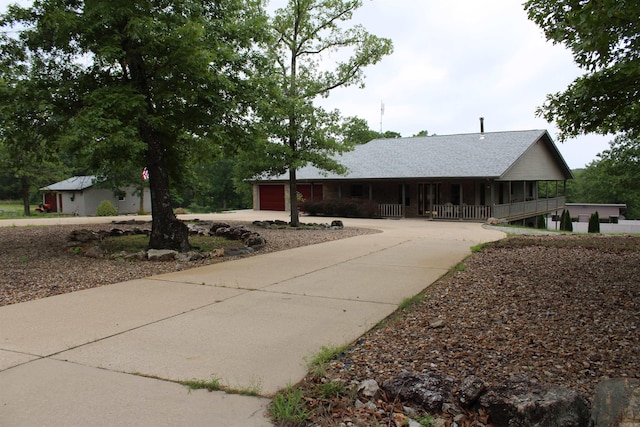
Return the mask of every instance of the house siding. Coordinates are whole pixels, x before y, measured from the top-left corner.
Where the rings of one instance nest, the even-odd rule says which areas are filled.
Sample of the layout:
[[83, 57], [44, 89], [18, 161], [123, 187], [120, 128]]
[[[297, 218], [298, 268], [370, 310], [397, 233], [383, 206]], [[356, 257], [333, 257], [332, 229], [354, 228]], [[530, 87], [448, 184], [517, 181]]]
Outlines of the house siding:
[[501, 180], [511, 181], [526, 180], [564, 180], [566, 177], [552, 154], [546, 145], [542, 140], [539, 140], [528, 149], [501, 178]]

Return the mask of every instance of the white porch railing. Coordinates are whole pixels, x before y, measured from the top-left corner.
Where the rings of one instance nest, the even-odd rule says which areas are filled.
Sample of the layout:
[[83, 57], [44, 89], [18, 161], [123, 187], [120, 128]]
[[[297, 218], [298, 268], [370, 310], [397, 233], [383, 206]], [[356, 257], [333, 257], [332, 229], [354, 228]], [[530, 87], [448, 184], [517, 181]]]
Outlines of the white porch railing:
[[485, 220], [491, 217], [507, 219], [519, 219], [542, 214], [564, 207], [565, 203], [565, 197], [556, 197], [558, 198], [540, 199], [536, 200], [491, 206], [477, 205], [434, 205], [432, 215], [433, 219], [454, 219], [477, 220]]
[[524, 218], [528, 215], [535, 215], [549, 212], [565, 206], [566, 198], [564, 197], [557, 197], [555, 198], [541, 199], [529, 201], [498, 205], [495, 206], [492, 216], [496, 218], [503, 218], [507, 219], [514, 218]]
[[491, 206], [477, 205], [464, 205], [460, 206], [456, 205], [433, 205], [434, 210], [432, 214], [434, 219], [488, 219], [491, 215]]
[[384, 218], [391, 217], [404, 217], [404, 208], [402, 204], [379, 204], [379, 216]]

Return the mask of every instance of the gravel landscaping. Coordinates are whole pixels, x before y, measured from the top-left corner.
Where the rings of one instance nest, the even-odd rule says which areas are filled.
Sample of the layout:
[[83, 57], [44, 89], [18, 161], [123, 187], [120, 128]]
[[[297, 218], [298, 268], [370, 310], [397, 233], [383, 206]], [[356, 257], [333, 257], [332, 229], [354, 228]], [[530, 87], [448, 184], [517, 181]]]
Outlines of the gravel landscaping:
[[[86, 257], [76, 254], [73, 247], [68, 245], [67, 239], [72, 231], [83, 229], [95, 231], [117, 228], [123, 230], [146, 227], [150, 228], [150, 224], [92, 224], [86, 225], [30, 226], [26, 227], [0, 227], [0, 306], [8, 305], [65, 293], [192, 268], [211, 263], [228, 261], [237, 258], [227, 256], [196, 261], [138, 262], [125, 261], [121, 258], [113, 259], [99, 259]], [[260, 254], [350, 237], [361, 234], [375, 233], [375, 230], [348, 228], [336, 230], [302, 229], [268, 229], [256, 227], [249, 223], [229, 222], [231, 226], [243, 225], [249, 230], [257, 232], [266, 239], [268, 245], [253, 254]]]
[[[336, 426], [402, 425], [412, 413], [405, 402], [383, 395], [357, 405], [355, 392], [347, 392], [321, 397], [316, 393], [318, 383], [341, 383], [349, 390], [368, 378], [381, 384], [402, 372], [434, 372], [460, 382], [471, 374], [479, 377], [490, 386], [500, 384], [513, 375], [525, 376], [539, 382], [573, 389], [591, 402], [596, 384], [606, 378], [627, 377], [640, 379], [640, 236], [553, 235], [548, 236], [515, 236], [487, 245], [431, 287], [407, 309], [401, 310], [361, 338], [329, 365], [322, 378], [312, 374], [298, 385], [304, 392], [308, 409], [313, 411], [307, 425]], [[0, 229], [0, 306], [152, 275], [189, 268], [209, 262], [224, 262], [228, 257], [192, 262], [127, 262], [78, 256], [66, 246], [66, 237], [77, 228], [110, 229], [112, 224], [85, 226], [9, 227]], [[338, 239], [376, 231], [359, 229], [327, 230], [274, 230], [253, 228], [267, 239], [267, 246], [257, 254]], [[459, 426], [488, 426], [482, 413], [442, 414], [442, 425], [451, 425], [455, 415]]]
[[[318, 383], [336, 382], [353, 386], [371, 378], [381, 384], [403, 372], [432, 372], [459, 382], [474, 374], [490, 386], [497, 386], [512, 376], [524, 376], [540, 383], [564, 387], [579, 392], [589, 403], [593, 398], [595, 386], [603, 379], [621, 377], [640, 378], [640, 236], [513, 236], [487, 246], [481, 251], [473, 254], [457, 269], [425, 291], [423, 299], [364, 336], [344, 354], [331, 364], [323, 378], [308, 377], [299, 385], [312, 397]], [[369, 400], [369, 405], [354, 405], [353, 393], [341, 397], [328, 400], [320, 398], [309, 399], [313, 425], [324, 426], [398, 425], [408, 419], [405, 404], [392, 395]], [[439, 425], [451, 426], [455, 417], [459, 426], [486, 426], [482, 412], [453, 412], [442, 414]], [[363, 403], [368, 400], [358, 396]]]

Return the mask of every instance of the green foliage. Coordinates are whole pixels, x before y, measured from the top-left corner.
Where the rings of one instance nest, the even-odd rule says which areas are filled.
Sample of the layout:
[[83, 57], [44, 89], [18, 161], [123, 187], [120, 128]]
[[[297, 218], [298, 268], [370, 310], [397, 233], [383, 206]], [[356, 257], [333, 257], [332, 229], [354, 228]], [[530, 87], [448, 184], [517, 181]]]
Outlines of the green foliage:
[[115, 216], [117, 215], [117, 211], [115, 207], [111, 202], [107, 200], [103, 200], [98, 206], [96, 211], [96, 215], [99, 216]]
[[359, 199], [328, 199], [326, 200], [306, 200], [301, 203], [300, 208], [303, 211], [312, 216], [321, 215], [333, 217], [368, 218], [378, 217], [378, 206], [374, 201]]
[[347, 347], [346, 345], [336, 346], [332, 345], [330, 346], [322, 346], [320, 351], [314, 355], [310, 360], [307, 360], [307, 367], [315, 376], [319, 377], [325, 374], [326, 367], [329, 362], [337, 356], [345, 351]]
[[347, 388], [343, 382], [337, 381], [326, 381], [318, 383], [315, 391], [320, 398], [326, 399], [330, 399], [339, 397], [344, 395], [348, 392]]
[[223, 389], [220, 384], [220, 380], [217, 378], [213, 378], [207, 381], [203, 380], [191, 380], [183, 381], [182, 384], [186, 386], [191, 390], [205, 389], [209, 391], [215, 391]]
[[420, 303], [427, 297], [424, 293], [421, 293], [414, 296], [403, 299], [401, 303], [399, 305], [399, 309], [403, 311], [411, 309], [411, 308]]
[[391, 139], [401, 138], [401, 134], [397, 132], [393, 131], [385, 131], [382, 136], [384, 138], [388, 138], [386, 139], [393, 138]]
[[270, 414], [279, 426], [302, 426], [307, 421], [311, 414], [307, 409], [303, 394], [301, 390], [289, 386], [285, 389], [277, 393], [272, 402], [269, 408]]
[[623, 135], [619, 135], [611, 142], [608, 150], [598, 154], [598, 158], [583, 169], [573, 171], [575, 179], [570, 181], [567, 190], [567, 202], [606, 203], [627, 204], [627, 209], [625, 216], [629, 219], [635, 219], [640, 218], [640, 138]]
[[571, 218], [569, 210], [563, 210], [560, 221], [560, 230], [563, 231], [573, 231], [572, 219]]
[[347, 118], [344, 124], [343, 122], [341, 132], [345, 141], [349, 144], [364, 144], [380, 137], [380, 134], [376, 131], [370, 129], [366, 120], [355, 117]]
[[[363, 84], [363, 69], [378, 62], [393, 50], [391, 40], [370, 35], [361, 25], [346, 29], [343, 24], [351, 19], [355, 10], [361, 6], [362, 0], [335, 0], [318, 2], [306, 0], [288, 0], [285, 6], [276, 10], [269, 24], [274, 38], [267, 54], [275, 66], [265, 108], [260, 112], [263, 126], [263, 136], [257, 145], [243, 154], [243, 169], [257, 176], [261, 174], [280, 175], [288, 171], [291, 185], [296, 183], [296, 170], [310, 164], [324, 171], [344, 173], [345, 169], [331, 156], [350, 150], [360, 139], [355, 131], [348, 140], [343, 133], [345, 129], [361, 128], [358, 123], [344, 124], [338, 111], [328, 112], [313, 103], [317, 97], [326, 97], [334, 88]], [[290, 198], [292, 225], [298, 226], [298, 204], [293, 191]], [[344, 62], [339, 60], [330, 65], [331, 58], [345, 58]], [[336, 51], [345, 52], [351, 56], [335, 55]]]
[[599, 214], [597, 211], [590, 215], [588, 226], [588, 232], [591, 233], [600, 233], [600, 221]]
[[[149, 169], [154, 221], [149, 245], [156, 248], [188, 249], [188, 235], [173, 215], [170, 189], [190, 173], [189, 167], [191, 159], [222, 155], [254, 140], [252, 122], [265, 91], [260, 78], [266, 74], [267, 57], [264, 53], [268, 36], [262, 2], [258, 0], [182, 0], [171, 2], [136, 2], [117, 0], [103, 2], [42, 0], [28, 7], [12, 6], [0, 20], [4, 24], [23, 29], [14, 43], [2, 32], [3, 46], [27, 63], [32, 58], [43, 58], [36, 77], [24, 81], [37, 83], [36, 88], [44, 88], [41, 108], [35, 111], [36, 123], [46, 123], [58, 110], [47, 105], [64, 105], [62, 119], [50, 122], [68, 151], [78, 152], [94, 170], [106, 175], [116, 188], [121, 181], [137, 178], [144, 165]], [[30, 69], [23, 67], [15, 73], [23, 78]], [[57, 97], [46, 99], [46, 89]], [[2, 57], [2, 64], [13, 63]], [[29, 85], [27, 93], [35, 91]], [[33, 144], [32, 138], [23, 138]]]
[[547, 224], [545, 215], [538, 215], [536, 218], [536, 228], [539, 229], [545, 229], [547, 228]]
[[640, 26], [640, 2], [611, 0], [580, 2], [572, 0], [529, 0], [524, 3], [529, 17], [543, 29], [547, 38], [555, 43], [562, 43], [572, 51], [574, 59], [580, 67], [586, 70], [586, 74], [578, 78], [564, 91], [549, 96], [538, 112], [548, 121], [555, 121], [560, 131], [560, 141], [585, 133], [613, 134], [623, 132], [640, 135], [640, 115], [636, 114], [640, 106], [640, 99], [637, 95], [640, 78]]
[[416, 417], [415, 420], [417, 422], [422, 426], [425, 427], [431, 427], [435, 422], [435, 420], [433, 416], [426, 414], [428, 415], [420, 416]]

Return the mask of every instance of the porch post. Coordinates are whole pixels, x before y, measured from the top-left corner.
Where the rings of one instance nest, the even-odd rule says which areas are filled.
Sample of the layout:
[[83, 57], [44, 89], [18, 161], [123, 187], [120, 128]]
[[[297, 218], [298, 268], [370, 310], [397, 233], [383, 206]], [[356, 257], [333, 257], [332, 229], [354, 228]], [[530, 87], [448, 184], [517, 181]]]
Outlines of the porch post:
[[463, 183], [460, 183], [459, 190], [459, 210], [458, 215], [461, 220], [464, 218], [463, 207]]
[[435, 184], [431, 183], [429, 185], [429, 214], [432, 219], [433, 219], [433, 207], [434, 209], [433, 202], [433, 189], [434, 185]]
[[401, 184], [402, 186], [402, 192], [401, 209], [401, 213], [403, 218], [405, 215], [405, 211], [404, 213], [405, 208], [406, 192], [406, 188], [405, 184]]

